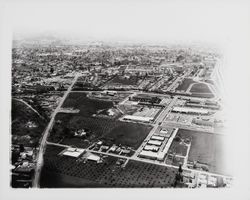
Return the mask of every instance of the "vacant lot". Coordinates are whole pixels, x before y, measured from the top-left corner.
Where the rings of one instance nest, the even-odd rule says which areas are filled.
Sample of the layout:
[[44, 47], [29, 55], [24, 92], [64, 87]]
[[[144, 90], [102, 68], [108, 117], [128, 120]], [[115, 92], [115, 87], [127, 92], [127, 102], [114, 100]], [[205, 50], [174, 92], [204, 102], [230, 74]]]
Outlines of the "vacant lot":
[[70, 93], [63, 105], [63, 107], [68, 107], [81, 110], [80, 111], [80, 115], [83, 116], [88, 117], [94, 115], [92, 114], [96, 114], [98, 110], [107, 109], [113, 107], [113, 103], [110, 101], [104, 101], [95, 99], [91, 99], [86, 96], [88, 94], [84, 93]]
[[58, 147], [52, 146], [48, 146], [46, 150], [44, 166], [42, 171], [40, 183], [41, 187], [107, 187], [169, 187], [173, 184], [175, 175], [177, 170], [166, 167], [137, 161], [129, 161], [125, 168], [121, 168], [120, 166], [116, 165], [117, 158], [109, 156], [104, 158], [104, 162], [98, 164], [92, 161], [88, 161], [85, 163], [76, 161], [76, 159], [68, 157], [57, 155], [63, 149]]
[[185, 92], [191, 84], [196, 82], [192, 80], [194, 79], [186, 78], [182, 81], [182, 83], [175, 89], [180, 91], [184, 90]]
[[131, 123], [114, 120], [103, 118], [85, 117], [80, 114], [65, 114], [61, 113], [56, 116], [56, 122], [52, 130], [50, 135], [49, 140], [53, 142], [60, 142], [64, 144], [80, 146], [81, 147], [85, 147], [86, 143], [83, 143], [83, 139], [75, 139], [74, 134], [74, 130], [84, 129], [88, 131], [88, 135], [85, 139], [89, 140], [90, 142], [95, 141], [99, 139], [105, 140], [109, 140], [116, 144], [120, 144], [132, 147], [137, 149], [148, 134], [152, 127], [140, 124]]
[[180, 129], [177, 134], [177, 136], [184, 139], [187, 138], [191, 138], [191, 148], [189, 154], [188, 160], [191, 161], [199, 161], [199, 162], [207, 164], [209, 167], [209, 171], [211, 172], [224, 173], [223, 168], [224, 170], [223, 163], [223, 158], [226, 156], [224, 151], [223, 142], [224, 136], [216, 134], [202, 132], [198, 131], [194, 131], [182, 129]]

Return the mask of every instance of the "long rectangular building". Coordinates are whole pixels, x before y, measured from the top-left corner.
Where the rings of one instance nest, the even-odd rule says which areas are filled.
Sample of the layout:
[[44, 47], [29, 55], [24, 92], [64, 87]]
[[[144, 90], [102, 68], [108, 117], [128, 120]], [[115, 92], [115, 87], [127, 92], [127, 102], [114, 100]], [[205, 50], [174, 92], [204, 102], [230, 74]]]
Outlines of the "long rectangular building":
[[159, 147], [152, 145], [146, 145], [144, 148], [144, 150], [149, 151], [157, 152], [159, 149]]
[[163, 141], [164, 139], [164, 137], [160, 136], [153, 135], [151, 138], [153, 140]]
[[122, 118], [125, 120], [138, 121], [145, 122], [149, 122], [153, 120], [155, 118], [151, 117], [146, 117], [138, 116], [130, 115], [126, 115]]
[[210, 112], [206, 109], [198, 108], [185, 107], [181, 107], [175, 106], [177, 107], [174, 107], [172, 111], [174, 112], [187, 113], [202, 114], [207, 114]]
[[161, 141], [153, 140], [149, 140], [147, 143], [147, 144], [152, 145], [160, 146], [162, 143]]

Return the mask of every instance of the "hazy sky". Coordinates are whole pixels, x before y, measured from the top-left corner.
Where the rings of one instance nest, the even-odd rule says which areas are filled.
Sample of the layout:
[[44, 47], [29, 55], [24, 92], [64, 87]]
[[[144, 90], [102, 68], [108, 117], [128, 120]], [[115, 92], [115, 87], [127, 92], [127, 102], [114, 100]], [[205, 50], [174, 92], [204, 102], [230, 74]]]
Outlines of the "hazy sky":
[[22, 3], [13, 0], [13, 4], [9, 4], [9, 8], [11, 12], [10, 19], [15, 33], [32, 33], [48, 31], [53, 31], [70, 36], [79, 35], [84, 38], [107, 39], [119, 39], [143, 41], [151, 41], [155, 42], [160, 41], [183, 41], [187, 42], [198, 41], [227, 43], [242, 23], [242, 19], [246, 19], [246, 12], [242, 12], [245, 3], [240, 4], [235, 1], [207, 1], [189, 0], [188, 2], [183, 0], [167, 1], [145, 1], [140, 0], [134, 1], [130, 0], [122, 1], [117, 0], [101, 1], [94, 0], [94, 1], [60, 1], [34, 1], [22, 1]]

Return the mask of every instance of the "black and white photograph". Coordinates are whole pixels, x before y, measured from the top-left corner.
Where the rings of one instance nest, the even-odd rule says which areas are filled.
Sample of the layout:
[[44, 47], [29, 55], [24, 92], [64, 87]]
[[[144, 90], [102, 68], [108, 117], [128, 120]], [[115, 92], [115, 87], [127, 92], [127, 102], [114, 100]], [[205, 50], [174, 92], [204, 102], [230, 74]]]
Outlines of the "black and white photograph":
[[[25, 194], [32, 192], [33, 198], [42, 199], [43, 192], [48, 198], [52, 192], [68, 195], [67, 191], [73, 195], [57, 198], [62, 199], [74, 198], [73, 191], [87, 199], [99, 192], [99, 200], [104, 192], [105, 198], [126, 198], [126, 193], [132, 196], [127, 198], [151, 199], [158, 197], [164, 199], [201, 199], [248, 199], [250, 186], [249, 181], [249, 148], [250, 134], [248, 126], [249, 122], [249, 64], [248, 57], [250, 30], [250, 3], [246, 1], [200, 1], [196, 0], [136, 1], [93, 0], [73, 1], [13, 1], [2, 2], [1, 27], [1, 54], [1, 84], [4, 101], [0, 119], [4, 125], [1, 141], [2, 170], [1, 191], [2, 199], [26, 199]], [[106, 197], [105, 191], [110, 191], [111, 195]]]

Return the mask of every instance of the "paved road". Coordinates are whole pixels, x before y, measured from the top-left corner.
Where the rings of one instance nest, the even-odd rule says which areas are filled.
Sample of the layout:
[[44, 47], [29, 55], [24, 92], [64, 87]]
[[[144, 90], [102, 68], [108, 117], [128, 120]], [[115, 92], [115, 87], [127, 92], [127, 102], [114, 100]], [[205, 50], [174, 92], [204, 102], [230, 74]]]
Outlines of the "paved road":
[[36, 168], [33, 183], [33, 187], [39, 187], [40, 175], [43, 164], [43, 155], [45, 151], [46, 145], [46, 141], [49, 135], [50, 131], [53, 126], [55, 118], [57, 114], [60, 110], [63, 103], [68, 95], [72, 89], [73, 86], [77, 80], [79, 76], [79, 74], [77, 74], [73, 80], [72, 83], [67, 90], [64, 95], [61, 99], [59, 104], [53, 113], [51, 117], [51, 119], [43, 134], [43, 136], [40, 143], [39, 152], [38, 154]]
[[[178, 166], [170, 165], [162, 162], [160, 161], [147, 159], [145, 158], [133, 157], [135, 156], [129, 157], [121, 155], [114, 154], [106, 152], [102, 152], [93, 150], [86, 149], [86, 152], [89, 152], [99, 154], [116, 157], [124, 159], [127, 159], [127, 161], [132, 160], [136, 161], [141, 162], [158, 165], [173, 168], [177, 169], [180, 167]], [[203, 171], [193, 169], [185, 168], [187, 167], [182, 167], [182, 169], [187, 170], [201, 174], [203, 174], [211, 176], [218, 176], [227, 178], [231, 178], [230, 176], [222, 175], [220, 174]], [[53, 145], [67, 148], [73, 146], [64, 145], [55, 143], [47, 142], [48, 145]]]
[[175, 103], [178, 98], [178, 96], [175, 96], [168, 106], [163, 109], [163, 110], [159, 115], [155, 121], [154, 126], [153, 124], [153, 128], [145, 139], [144, 141], [139, 148], [138, 148], [133, 156], [133, 158], [136, 158], [142, 150], [146, 144], [146, 140], [147, 142], [152, 136], [155, 132], [159, 126], [159, 123], [163, 121], [170, 111], [171, 111], [172, 107]]

